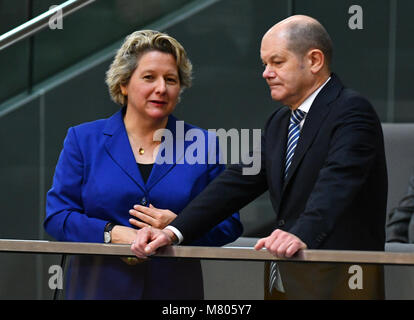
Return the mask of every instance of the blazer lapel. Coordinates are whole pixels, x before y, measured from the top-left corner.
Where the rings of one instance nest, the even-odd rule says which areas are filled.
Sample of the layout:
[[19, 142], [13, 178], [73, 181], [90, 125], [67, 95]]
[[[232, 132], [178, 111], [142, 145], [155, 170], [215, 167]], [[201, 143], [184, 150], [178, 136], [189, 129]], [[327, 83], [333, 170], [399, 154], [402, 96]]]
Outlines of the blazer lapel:
[[143, 190], [145, 190], [144, 184], [133, 154], [123, 121], [123, 115], [126, 110], [123, 109], [108, 119], [108, 122], [103, 132], [107, 137], [105, 144], [106, 151], [116, 164]]
[[182, 121], [178, 122], [178, 121], [174, 116], [170, 115], [167, 124], [166, 128], [167, 130], [166, 134], [170, 135], [171, 140], [171, 144], [167, 143], [163, 137], [161, 143], [167, 148], [171, 148], [172, 154], [172, 158], [166, 162], [161, 160], [166, 158], [165, 155], [161, 155], [166, 151], [163, 151], [161, 147], [147, 182], [147, 186], [148, 190], [158, 183], [162, 178], [172, 170], [177, 163], [184, 163], [185, 135], [184, 122]]
[[338, 95], [343, 86], [339, 79], [332, 73], [330, 80], [320, 92], [315, 99], [308, 113], [303, 127], [301, 131], [297, 146], [286, 178], [284, 182], [284, 188], [285, 188], [295, 171], [298, 167], [305, 153], [311, 145], [319, 130], [323, 121], [327, 115], [329, 110], [328, 106]]

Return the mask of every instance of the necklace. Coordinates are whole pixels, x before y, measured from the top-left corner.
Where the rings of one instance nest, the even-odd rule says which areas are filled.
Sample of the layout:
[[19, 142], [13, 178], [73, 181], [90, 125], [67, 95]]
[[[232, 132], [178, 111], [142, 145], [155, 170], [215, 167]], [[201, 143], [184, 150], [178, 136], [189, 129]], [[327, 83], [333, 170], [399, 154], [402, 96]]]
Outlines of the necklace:
[[[133, 136], [129, 134], [128, 135], [129, 139], [131, 144], [134, 150], [137, 146], [137, 144]], [[138, 154], [142, 156], [145, 152], [144, 148], [140, 146], [138, 149]]]
[[[129, 134], [128, 135], [129, 139], [131, 144], [131, 146], [134, 150], [138, 150], [138, 154], [139, 156], [143, 156], [145, 154], [145, 150], [144, 147], [140, 146], [138, 148], [138, 145], [135, 140], [133, 136]], [[151, 150], [151, 147], [150, 148]]]

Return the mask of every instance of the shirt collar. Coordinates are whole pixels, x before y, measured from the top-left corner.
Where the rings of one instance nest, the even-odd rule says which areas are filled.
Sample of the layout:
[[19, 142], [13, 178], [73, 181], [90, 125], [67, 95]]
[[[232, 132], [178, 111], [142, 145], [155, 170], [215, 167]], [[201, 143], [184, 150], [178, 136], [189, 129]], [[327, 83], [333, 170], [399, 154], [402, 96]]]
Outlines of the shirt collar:
[[330, 76], [321, 86], [317, 89], [307, 98], [305, 100], [298, 108], [299, 109], [307, 114], [309, 111], [315, 99], [318, 94], [331, 78]]

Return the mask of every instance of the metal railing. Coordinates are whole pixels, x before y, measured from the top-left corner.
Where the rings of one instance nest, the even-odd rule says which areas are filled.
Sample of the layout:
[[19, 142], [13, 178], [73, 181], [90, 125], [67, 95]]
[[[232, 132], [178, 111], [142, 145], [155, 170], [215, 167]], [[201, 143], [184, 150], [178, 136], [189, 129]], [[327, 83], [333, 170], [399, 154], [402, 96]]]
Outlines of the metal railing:
[[50, 21], [57, 13], [61, 13], [62, 18], [70, 14], [95, 1], [96, 0], [69, 0], [59, 5], [58, 5], [38, 16], [15, 28], [11, 30], [0, 36], [0, 51], [7, 47], [19, 41], [31, 36], [36, 33], [48, 26]]
[[[272, 255], [265, 250], [256, 251], [252, 248], [242, 247], [204, 247], [182, 246], [169, 246], [160, 249], [155, 256], [160, 257], [192, 258], [201, 259], [242, 260], [262, 261], [271, 260], [279, 260], [301, 262], [320, 262], [343, 263], [386, 264], [395, 265], [414, 265], [414, 252], [355, 251], [335, 250], [303, 250], [293, 257], [289, 259], [278, 258]], [[32, 240], [12, 240], [4, 239], [0, 241], [0, 252], [38, 253], [53, 254], [72, 254], [130, 256], [134, 256], [130, 249], [129, 245], [90, 243], [64, 242]]]

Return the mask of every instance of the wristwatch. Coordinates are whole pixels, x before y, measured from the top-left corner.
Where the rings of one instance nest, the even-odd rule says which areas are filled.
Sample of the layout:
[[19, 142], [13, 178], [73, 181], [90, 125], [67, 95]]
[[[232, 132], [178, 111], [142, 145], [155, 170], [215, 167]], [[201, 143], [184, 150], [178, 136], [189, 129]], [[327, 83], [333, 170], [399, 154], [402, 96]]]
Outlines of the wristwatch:
[[105, 227], [104, 232], [104, 243], [111, 243], [112, 238], [111, 236], [111, 232], [115, 224], [111, 222], [108, 222]]

